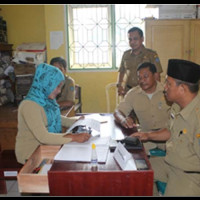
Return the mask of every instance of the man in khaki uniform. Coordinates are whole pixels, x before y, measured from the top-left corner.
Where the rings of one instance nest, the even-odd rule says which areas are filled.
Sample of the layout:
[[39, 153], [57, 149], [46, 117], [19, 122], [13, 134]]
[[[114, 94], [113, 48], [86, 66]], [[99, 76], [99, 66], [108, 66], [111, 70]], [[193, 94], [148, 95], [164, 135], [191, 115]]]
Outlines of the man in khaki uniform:
[[65, 77], [65, 82], [61, 92], [57, 97], [57, 102], [60, 106], [60, 110], [67, 109], [75, 104], [75, 82], [71, 77], [66, 75], [66, 62], [63, 58], [59, 57], [56, 57], [51, 59], [50, 64], [60, 69], [64, 75]]
[[[168, 115], [168, 111], [170, 107], [164, 96], [163, 92], [164, 88], [160, 82], [156, 80], [156, 69], [155, 65], [149, 62], [145, 62], [138, 66], [137, 72], [138, 80], [139, 85], [129, 90], [122, 101], [120, 102], [115, 111], [114, 114], [115, 119], [125, 127], [130, 128], [134, 127], [136, 122], [128, 115], [134, 110], [141, 126], [141, 131], [148, 131], [157, 130], [163, 128], [167, 126]], [[144, 144], [147, 154], [150, 149], [157, 147], [165, 150], [165, 143], [161, 144], [157, 143], [148, 142]]]
[[[150, 62], [154, 64], [155, 64], [156, 68], [157, 68], [156, 79], [160, 81], [160, 75], [163, 71], [160, 62], [159, 58], [156, 52], [150, 49], [145, 48], [143, 44], [144, 39], [142, 30], [137, 27], [132, 27], [128, 32], [128, 33], [129, 44], [131, 48], [132, 49], [125, 51], [122, 57], [121, 64], [119, 70], [118, 81], [117, 85], [118, 89], [118, 94], [124, 96], [128, 90], [132, 88], [133, 87], [138, 85], [137, 78], [137, 69], [138, 65], [143, 63], [146, 62]], [[124, 88], [123, 86], [124, 83]]]
[[192, 62], [178, 59], [170, 59], [168, 65], [167, 77], [165, 87], [165, 93], [168, 100], [174, 102], [171, 109], [171, 113], [169, 123], [167, 128], [156, 132], [151, 132], [145, 133], [143, 132], [131, 134], [137, 137], [144, 141], [152, 140], [157, 141], [166, 141], [166, 157], [152, 158], [150, 160], [154, 173], [154, 177], [155, 181], [160, 181], [168, 183], [164, 194], [166, 196], [200, 196], [200, 97], [198, 93], [199, 89], [200, 70], [200, 66]]

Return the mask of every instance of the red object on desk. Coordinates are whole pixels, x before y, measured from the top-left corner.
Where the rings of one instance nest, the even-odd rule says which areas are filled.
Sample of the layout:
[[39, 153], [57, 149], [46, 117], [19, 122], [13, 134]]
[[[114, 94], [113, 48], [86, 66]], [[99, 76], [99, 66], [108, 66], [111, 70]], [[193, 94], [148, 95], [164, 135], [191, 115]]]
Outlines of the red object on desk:
[[[130, 151], [135, 159], [145, 159], [149, 169], [147, 170], [136, 170], [124, 171], [120, 168], [118, 164], [113, 157], [113, 153], [109, 152], [107, 160], [105, 164], [98, 164], [98, 168], [97, 171], [92, 171], [91, 168], [90, 163], [73, 162], [65, 161], [54, 161], [52, 166], [48, 173], [48, 177], [49, 185], [50, 195], [55, 196], [151, 196], [153, 192], [153, 171], [143, 148], [142, 150], [132, 150]], [[111, 136], [115, 138], [121, 137], [122, 131], [124, 135], [130, 135], [134, 130], [126, 130], [122, 128], [114, 122], [112, 116], [110, 115], [110, 121], [102, 125], [107, 126], [107, 135], [116, 134]]]

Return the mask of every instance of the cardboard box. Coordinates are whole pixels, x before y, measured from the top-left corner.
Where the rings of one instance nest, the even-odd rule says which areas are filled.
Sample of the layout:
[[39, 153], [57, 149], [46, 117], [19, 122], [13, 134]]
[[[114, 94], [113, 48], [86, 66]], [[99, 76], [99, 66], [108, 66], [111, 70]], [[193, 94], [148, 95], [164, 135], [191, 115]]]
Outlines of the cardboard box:
[[196, 17], [197, 12], [196, 5], [175, 5], [171, 4], [173, 5], [160, 5], [158, 6], [159, 10], [159, 19], [195, 19]]
[[19, 63], [21, 62], [33, 64], [39, 65], [38, 64], [46, 62], [46, 51], [40, 52], [41, 51], [37, 52], [33, 52], [21, 51], [13, 51], [13, 58], [14, 56], [13, 62]]
[[15, 64], [14, 67], [14, 71], [15, 75], [19, 75], [30, 74], [34, 74], [36, 69], [36, 68], [34, 64]]
[[39, 173], [33, 173], [34, 169], [37, 168], [44, 159], [51, 159], [53, 163], [53, 159], [59, 150], [61, 146], [60, 146], [40, 145], [34, 152], [22, 168], [19, 173], [17, 177], [19, 190], [20, 193], [49, 193], [48, 175], [44, 175]]

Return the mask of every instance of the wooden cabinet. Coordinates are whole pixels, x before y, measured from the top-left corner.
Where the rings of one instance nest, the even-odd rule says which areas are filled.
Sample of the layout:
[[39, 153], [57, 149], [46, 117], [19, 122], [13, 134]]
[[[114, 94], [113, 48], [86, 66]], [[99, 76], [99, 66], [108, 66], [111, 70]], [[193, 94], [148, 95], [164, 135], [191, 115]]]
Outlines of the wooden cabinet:
[[200, 20], [196, 19], [189, 19], [171, 20], [145, 20], [145, 47], [155, 50], [158, 54], [163, 68], [163, 72], [161, 76], [162, 80], [164, 80], [166, 74], [168, 63], [168, 59], [173, 58], [189, 60], [200, 64], [200, 57], [197, 55], [200, 55], [200, 37], [199, 39], [200, 31]]
[[15, 149], [15, 141], [17, 133], [17, 116], [18, 112], [17, 111], [17, 107], [13, 104], [5, 104], [7, 105], [0, 106], [0, 142], [1, 150]]
[[0, 49], [1, 53], [5, 53], [6, 51], [12, 58], [12, 48], [13, 44], [8, 44], [0, 43]]
[[200, 64], [200, 36], [199, 38], [200, 34], [200, 20], [193, 20], [192, 22], [191, 20], [190, 33], [190, 60], [198, 64]]

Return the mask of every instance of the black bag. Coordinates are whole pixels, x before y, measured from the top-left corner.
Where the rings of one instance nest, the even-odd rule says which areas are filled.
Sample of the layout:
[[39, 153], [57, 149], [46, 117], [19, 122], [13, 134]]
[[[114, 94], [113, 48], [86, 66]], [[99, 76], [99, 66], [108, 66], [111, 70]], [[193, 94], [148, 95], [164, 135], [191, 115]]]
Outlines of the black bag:
[[126, 138], [120, 141], [123, 145], [124, 144], [126, 149], [142, 149], [142, 144], [140, 140], [136, 137], [132, 137], [128, 136]]

